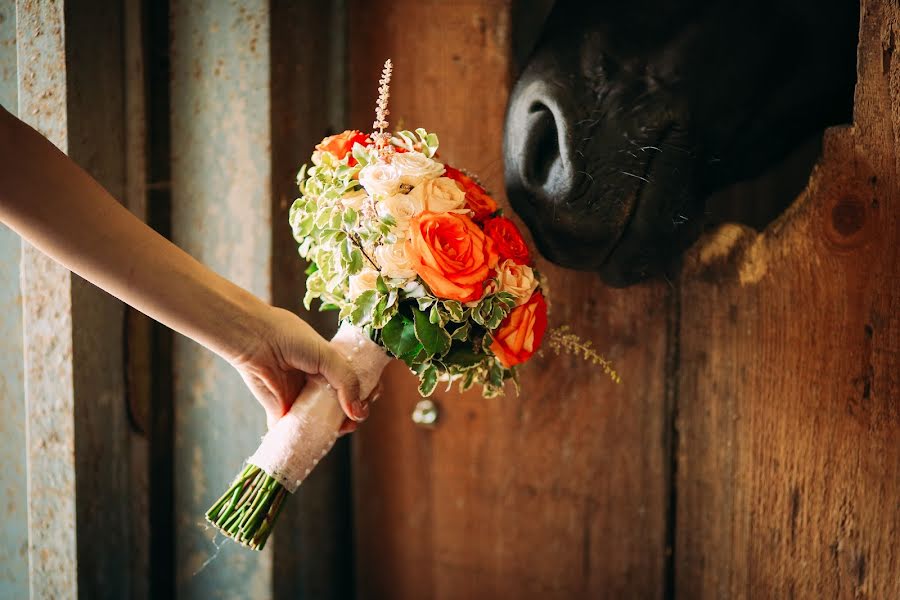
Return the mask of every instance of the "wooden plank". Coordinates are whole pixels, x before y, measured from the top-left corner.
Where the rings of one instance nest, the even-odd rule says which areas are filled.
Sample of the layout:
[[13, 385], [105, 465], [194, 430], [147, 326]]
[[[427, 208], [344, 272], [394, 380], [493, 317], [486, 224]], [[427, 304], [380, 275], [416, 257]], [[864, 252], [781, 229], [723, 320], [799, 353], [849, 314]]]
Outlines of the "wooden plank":
[[[594, 275], [572, 273], [541, 263], [551, 282], [552, 324], [570, 324], [584, 338], [594, 340], [617, 364], [626, 383], [619, 387], [573, 358], [545, 355], [523, 368], [523, 395], [485, 401], [477, 394], [437, 393], [442, 415], [433, 432], [412, 425], [409, 416], [417, 400], [414, 380], [399, 363], [388, 368], [385, 396], [354, 440], [354, 478], [358, 592], [360, 598], [515, 598], [662, 597], [664, 590], [668, 461], [667, 408], [664, 379], [670, 288], [657, 283], [622, 291], [606, 289]], [[509, 3], [482, 0], [447, 3], [406, 1], [350, 3], [350, 126], [369, 129], [382, 61], [390, 56], [395, 64], [390, 116], [395, 125], [426, 128], [440, 133], [442, 158], [475, 172], [502, 198], [501, 133], [511, 70]]]
[[[289, 207], [297, 196], [296, 174], [300, 165], [308, 160], [314, 146], [325, 135], [341, 129], [345, 123], [344, 43], [346, 31], [344, 2], [300, 2], [277, 0], [271, 3], [271, 96], [273, 200], [272, 213], [272, 279], [273, 303], [298, 313], [322, 334], [330, 338], [336, 327], [335, 313], [307, 312], [302, 306], [305, 283], [304, 264], [297, 254], [297, 244], [288, 225]], [[354, 554], [351, 525], [350, 464], [349, 440], [341, 440], [297, 491], [282, 513], [272, 543], [274, 552], [273, 581], [275, 598], [345, 599], [353, 597], [353, 578], [347, 575]]]
[[[21, 239], [15, 233], [0, 224], [0, 416], [0, 463], [6, 466], [0, 473], [0, 487], [4, 500], [0, 531], [0, 597], [22, 598], [28, 595], [26, 454], [24, 377], [23, 370], [22, 311], [20, 280]], [[15, 115], [17, 108], [15, 0], [0, 0], [0, 104]]]
[[[74, 592], [89, 597], [118, 597], [128, 593], [128, 531], [127, 506], [118, 500], [127, 496], [127, 437], [122, 374], [122, 307], [116, 300], [66, 271], [24, 243], [21, 262], [24, 321], [28, 475], [29, 563], [30, 594], [35, 597], [71, 596]], [[96, 178], [115, 196], [121, 197], [123, 190], [122, 34], [120, 5], [17, 2], [17, 47], [20, 114]]]
[[706, 239], [691, 254], [683, 277], [679, 393], [677, 495], [676, 594], [688, 598], [804, 597], [809, 598], [900, 598], [900, 401], [900, 174], [897, 149], [900, 133], [900, 66], [895, 45], [900, 36], [900, 10], [895, 3], [863, 1], [854, 125], [826, 132], [823, 155], [804, 192], [783, 216], [761, 233], [728, 225]]
[[[261, 297], [270, 299], [271, 215], [269, 1], [249, 0], [232, 3], [178, 0], [171, 3], [172, 50], [171, 61], [172, 234], [175, 242], [209, 267]], [[265, 429], [264, 414], [233, 369], [215, 355], [182, 337], [176, 337], [174, 347], [175, 409], [176, 595], [203, 598], [211, 597], [268, 598], [271, 592], [271, 550], [256, 554], [229, 542], [218, 551], [203, 520], [204, 512], [236, 474], [245, 459], [252, 453]]]
[[[61, 596], [77, 589], [77, 559], [76, 542], [74, 397], [72, 363], [71, 277], [68, 272], [23, 242], [22, 257], [23, 328], [26, 342], [24, 352], [27, 433], [29, 552], [29, 587], [31, 597]], [[18, 1], [17, 6], [17, 42], [20, 115], [64, 151], [68, 149], [63, 4], [43, 5]], [[35, 35], [46, 26], [46, 35]]]
[[[131, 553], [128, 567], [130, 584], [129, 597], [133, 600], [143, 600], [150, 597], [150, 581], [152, 576], [150, 567], [151, 513], [149, 440], [153, 385], [153, 337], [154, 323], [149, 317], [130, 307], [126, 307], [125, 353], [127, 412], [130, 424], [129, 441], [129, 474]], [[142, 0], [123, 0], [123, 29], [124, 51], [123, 74], [125, 145], [125, 180], [123, 202], [131, 212], [143, 221], [147, 221], [147, 128], [145, 58], [145, 12]]]

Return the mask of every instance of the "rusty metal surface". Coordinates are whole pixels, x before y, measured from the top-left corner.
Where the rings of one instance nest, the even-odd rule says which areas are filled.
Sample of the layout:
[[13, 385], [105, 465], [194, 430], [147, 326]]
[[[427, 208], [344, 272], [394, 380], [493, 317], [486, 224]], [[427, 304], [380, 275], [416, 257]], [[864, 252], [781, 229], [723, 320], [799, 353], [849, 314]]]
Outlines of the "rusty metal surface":
[[[31, 597], [69, 597], [77, 590], [74, 409], [71, 279], [67, 271], [27, 244], [23, 243], [21, 269], [23, 312], [27, 433], [29, 552], [29, 583]], [[65, 152], [68, 147], [67, 129], [64, 18], [63, 4], [21, 1], [17, 3], [17, 50], [19, 115]]]
[[[0, 464], [5, 465], [0, 471], [0, 495], [3, 499], [0, 515], [0, 598], [24, 598], [28, 595], [27, 528], [24, 380], [22, 361], [22, 315], [19, 262], [21, 257], [21, 240], [15, 233], [0, 225], [0, 416]], [[0, 0], [0, 105], [16, 114], [17, 105], [16, 52], [15, 41], [15, 0]]]
[[[266, 299], [270, 298], [271, 199], [269, 56], [269, 2], [262, 0], [227, 2], [178, 0], [172, 3], [172, 217], [174, 241], [209, 267]], [[179, 598], [268, 598], [271, 593], [271, 552], [253, 553], [232, 543], [224, 544], [217, 554], [212, 532], [202, 523], [205, 510], [225, 488], [257, 444], [265, 428], [264, 415], [233, 369], [207, 350], [179, 336], [175, 342], [175, 431], [176, 587]]]

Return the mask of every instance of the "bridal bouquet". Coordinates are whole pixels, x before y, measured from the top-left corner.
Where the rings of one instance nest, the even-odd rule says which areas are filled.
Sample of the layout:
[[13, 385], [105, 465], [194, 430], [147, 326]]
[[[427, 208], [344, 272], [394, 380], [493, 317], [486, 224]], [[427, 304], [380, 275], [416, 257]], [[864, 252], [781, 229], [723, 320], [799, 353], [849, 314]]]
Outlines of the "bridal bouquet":
[[[461, 391], [478, 384], [487, 398], [502, 393], [506, 380], [516, 381], [516, 366], [530, 358], [541, 345], [547, 326], [547, 305], [527, 245], [515, 224], [503, 216], [495, 201], [473, 177], [438, 160], [438, 136], [423, 130], [386, 133], [391, 63], [387, 61], [381, 82], [373, 134], [350, 131], [326, 138], [314, 150], [310, 168], [302, 167], [297, 179], [301, 196], [291, 207], [290, 222], [301, 256], [309, 262], [305, 306], [318, 299], [323, 310], [337, 310], [341, 325], [332, 342], [340, 348], [358, 374], [363, 398], [372, 391], [391, 356], [403, 360], [418, 377], [421, 396], [430, 396], [439, 383], [458, 384]], [[288, 412], [268, 433], [235, 482], [207, 513], [207, 518], [225, 534], [254, 549], [262, 549], [288, 492], [293, 492], [332, 446], [344, 417], [333, 389], [311, 380]]]

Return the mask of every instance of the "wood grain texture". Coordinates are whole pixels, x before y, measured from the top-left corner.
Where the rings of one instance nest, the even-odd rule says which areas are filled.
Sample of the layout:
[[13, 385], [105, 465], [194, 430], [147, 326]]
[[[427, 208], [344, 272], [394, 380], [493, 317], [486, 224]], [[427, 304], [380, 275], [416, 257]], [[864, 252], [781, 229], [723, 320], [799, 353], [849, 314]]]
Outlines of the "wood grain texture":
[[677, 465], [676, 596], [686, 598], [900, 598], [900, 244], [898, 145], [900, 138], [900, 69], [894, 47], [900, 36], [900, 10], [896, 3], [863, 1], [854, 126], [827, 131], [822, 157], [804, 192], [783, 216], [760, 234], [733, 225], [724, 227], [701, 242], [688, 258], [683, 276], [677, 425], [680, 442]]
[[[523, 393], [486, 401], [477, 394], [436, 393], [442, 414], [434, 431], [417, 427], [408, 418], [418, 398], [414, 379], [401, 364], [392, 364], [384, 379], [386, 390], [370, 419], [353, 438], [358, 591], [359, 598], [531, 598], [662, 597], [664, 584], [668, 449], [664, 376], [670, 287], [663, 283], [621, 291], [608, 290], [592, 275], [571, 273], [540, 263], [551, 283], [552, 324], [570, 323], [584, 338], [593, 340], [615, 360], [626, 383], [619, 387], [574, 359], [545, 355], [523, 368]], [[473, 171], [502, 199], [501, 131], [511, 71], [509, 3], [486, 0], [450, 3], [406, 0], [350, 2], [350, 126], [369, 130], [382, 61], [390, 56], [395, 63], [390, 115], [393, 125], [439, 132], [443, 159]]]

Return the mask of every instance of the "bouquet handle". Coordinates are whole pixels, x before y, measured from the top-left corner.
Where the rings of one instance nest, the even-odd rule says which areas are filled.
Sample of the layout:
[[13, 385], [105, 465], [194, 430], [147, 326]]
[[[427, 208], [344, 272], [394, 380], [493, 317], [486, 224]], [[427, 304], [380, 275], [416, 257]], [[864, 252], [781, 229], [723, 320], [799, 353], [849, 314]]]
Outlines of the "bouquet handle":
[[[309, 381], [288, 412], [266, 434], [256, 452], [248, 459], [247, 464], [228, 489], [206, 513], [207, 519], [226, 535], [255, 550], [263, 548], [288, 493], [293, 493], [334, 445], [345, 416], [335, 390], [319, 377]], [[373, 391], [390, 357], [383, 348], [370, 340], [360, 328], [344, 322], [331, 342], [345, 357], [358, 376], [361, 396], [366, 397]]]
[[[261, 468], [289, 491], [293, 493], [311, 471], [333, 446], [345, 417], [338, 401], [336, 390], [317, 377], [308, 383], [287, 414], [281, 418], [265, 436], [260, 446], [248, 462]], [[390, 358], [382, 348], [370, 340], [361, 329], [344, 322], [331, 342], [346, 358], [358, 376], [361, 397], [366, 398], [373, 390]]]

